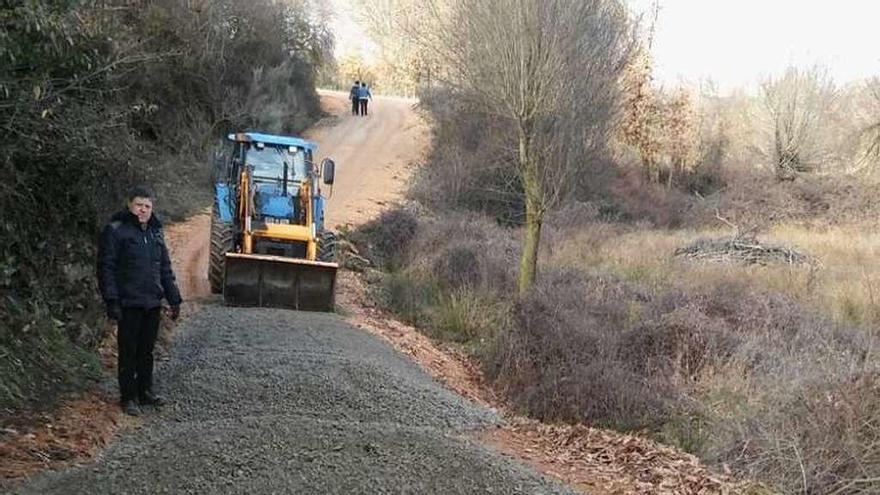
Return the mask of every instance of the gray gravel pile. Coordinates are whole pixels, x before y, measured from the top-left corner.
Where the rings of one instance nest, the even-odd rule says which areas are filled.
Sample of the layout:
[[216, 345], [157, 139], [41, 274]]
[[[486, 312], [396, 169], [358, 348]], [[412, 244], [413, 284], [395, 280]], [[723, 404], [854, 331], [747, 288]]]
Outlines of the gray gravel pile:
[[169, 360], [158, 369], [161, 390], [173, 404], [146, 416], [146, 427], [118, 439], [93, 465], [37, 476], [15, 493], [430, 493], [446, 494], [495, 493], [570, 493], [520, 465], [463, 438], [464, 431], [497, 423], [498, 418], [490, 411], [470, 403], [443, 388], [410, 361], [369, 334], [347, 326], [338, 316], [275, 310], [237, 309], [209, 306], [183, 324]]
[[410, 426], [477, 427], [497, 421], [494, 416], [449, 392], [420, 370], [418, 366], [369, 334], [343, 324], [337, 315], [318, 313], [298, 313], [284, 310], [234, 309], [211, 307], [190, 321], [191, 334], [180, 342], [166, 369], [160, 373], [168, 384], [162, 388], [174, 402], [173, 416], [189, 420], [199, 420], [246, 416], [291, 414], [326, 419], [366, 422], [392, 422]]

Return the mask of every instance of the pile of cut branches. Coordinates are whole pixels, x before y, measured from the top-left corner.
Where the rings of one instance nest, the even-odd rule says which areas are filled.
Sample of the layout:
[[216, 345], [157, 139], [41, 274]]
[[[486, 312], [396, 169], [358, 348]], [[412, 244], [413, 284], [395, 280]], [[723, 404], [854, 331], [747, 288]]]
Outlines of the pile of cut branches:
[[774, 263], [779, 263], [815, 266], [818, 261], [810, 256], [791, 247], [761, 243], [755, 237], [747, 236], [735, 236], [731, 237], [711, 239], [702, 238], [689, 245], [675, 250], [674, 256], [689, 259], [716, 262], [768, 265]]

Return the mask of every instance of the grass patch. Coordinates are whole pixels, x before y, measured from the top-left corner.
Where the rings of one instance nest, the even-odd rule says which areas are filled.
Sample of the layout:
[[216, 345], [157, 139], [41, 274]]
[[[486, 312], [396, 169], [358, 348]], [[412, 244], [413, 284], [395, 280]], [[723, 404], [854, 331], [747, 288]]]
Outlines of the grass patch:
[[[596, 273], [611, 273], [623, 279], [653, 287], [666, 287], [684, 282], [695, 289], [725, 282], [741, 282], [757, 288], [780, 292], [790, 296], [809, 307], [817, 307], [843, 324], [880, 325], [880, 257], [877, 250], [880, 245], [880, 236], [869, 226], [838, 226], [819, 229], [791, 224], [776, 227], [762, 237], [776, 243], [795, 246], [818, 259], [822, 267], [813, 271], [807, 267], [786, 265], [748, 266], [684, 262], [671, 258], [675, 249], [689, 244], [702, 237], [716, 237], [730, 234], [714, 229], [701, 230], [629, 229], [616, 235], [607, 236], [607, 229], [592, 226], [575, 231], [550, 254], [542, 260], [545, 266], [570, 267]], [[591, 230], [601, 231], [604, 236], [597, 240]]]
[[425, 326], [430, 320], [430, 309], [441, 297], [438, 284], [426, 277], [406, 272], [392, 272], [383, 279], [382, 293], [380, 299], [384, 306], [392, 311], [405, 321], [416, 326]]
[[52, 405], [60, 393], [79, 388], [101, 377], [101, 367], [97, 356], [89, 347], [71, 342], [69, 334], [63, 323], [47, 314], [37, 314], [17, 323], [0, 334], [0, 377], [0, 409], [9, 412], [26, 408], [44, 408]]
[[472, 347], [482, 346], [494, 339], [501, 329], [506, 328], [509, 315], [509, 307], [502, 302], [496, 300], [468, 289], [457, 289], [450, 292], [444, 293], [430, 310], [431, 318], [429, 324], [432, 334], [439, 339], [464, 344], [468, 344]]

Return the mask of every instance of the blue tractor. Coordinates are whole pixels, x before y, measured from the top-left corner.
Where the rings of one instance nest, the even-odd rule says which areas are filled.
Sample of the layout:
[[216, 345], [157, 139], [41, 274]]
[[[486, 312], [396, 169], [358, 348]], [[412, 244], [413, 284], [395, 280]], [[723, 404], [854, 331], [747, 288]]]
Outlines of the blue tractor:
[[209, 277], [212, 292], [223, 294], [228, 305], [277, 307], [317, 311], [332, 311], [334, 306], [335, 280], [338, 266], [332, 259], [332, 235], [324, 226], [324, 198], [320, 184], [333, 185], [336, 164], [328, 157], [318, 165], [312, 160], [318, 145], [297, 137], [246, 132], [228, 135], [229, 146], [225, 153], [218, 154], [214, 163], [214, 184], [215, 194], [211, 230]]

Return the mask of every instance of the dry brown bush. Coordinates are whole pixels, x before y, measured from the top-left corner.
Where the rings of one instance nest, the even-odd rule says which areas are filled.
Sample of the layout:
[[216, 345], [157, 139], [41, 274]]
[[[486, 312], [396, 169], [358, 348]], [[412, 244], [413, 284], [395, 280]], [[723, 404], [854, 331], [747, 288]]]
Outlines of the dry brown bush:
[[[518, 409], [545, 421], [583, 422], [629, 430], [646, 430], [717, 465], [725, 465], [744, 476], [761, 480], [784, 493], [864, 493], [876, 488], [880, 462], [876, 449], [880, 442], [880, 396], [876, 393], [880, 367], [875, 360], [880, 345], [868, 329], [846, 326], [826, 319], [789, 296], [752, 287], [748, 279], [711, 278], [662, 284], [645, 277], [629, 283], [595, 270], [590, 272], [545, 268], [532, 295], [515, 301], [515, 266], [517, 258], [515, 233], [482, 216], [458, 214], [421, 219], [417, 234], [402, 258], [407, 262], [388, 284], [393, 308], [436, 338], [468, 344], [478, 343], [478, 353], [494, 386]], [[548, 224], [547, 248], [578, 231], [578, 242], [598, 245], [635, 227], [616, 226], [596, 227], [597, 207], [585, 204], [556, 212]]]
[[416, 237], [419, 226], [419, 221], [415, 214], [403, 207], [398, 206], [384, 211], [375, 219], [368, 222], [349, 234], [350, 239], [358, 248], [361, 254], [365, 256], [379, 266], [391, 270], [399, 268], [404, 264], [409, 251], [410, 245]]
[[524, 203], [522, 199], [522, 188], [511, 165], [512, 155], [504, 150], [502, 137], [511, 131], [510, 126], [472, 110], [449, 90], [435, 89], [423, 92], [420, 103], [433, 121], [434, 141], [443, 145], [433, 146], [425, 166], [421, 169], [410, 191], [410, 196], [435, 211], [462, 210], [491, 215], [508, 224], [521, 224], [524, 218]]
[[792, 181], [774, 183], [772, 173], [760, 170], [749, 171], [730, 169], [724, 171], [725, 189], [702, 199], [693, 198], [683, 221], [683, 225], [694, 226], [717, 224], [716, 213], [720, 212], [728, 220], [741, 227], [757, 226], [768, 227], [778, 223], [794, 221], [830, 225], [849, 223], [875, 223], [880, 214], [880, 209], [875, 199], [880, 192], [880, 182], [863, 176], [841, 175], [803, 175]]
[[705, 391], [702, 399], [711, 432], [702, 450], [703, 456], [770, 483], [784, 493], [866, 493], [880, 488], [880, 458], [877, 454], [880, 437], [880, 397], [876, 392], [876, 377], [880, 369], [872, 356], [878, 347], [876, 337], [861, 329], [840, 326], [778, 295], [755, 293], [741, 287], [725, 292], [736, 297], [714, 297], [706, 310], [715, 311], [731, 324], [741, 341], [731, 356], [703, 384]]
[[879, 486], [880, 398], [876, 392], [880, 366], [871, 361], [878, 342], [863, 329], [844, 327], [818, 315], [781, 294], [753, 290], [743, 283], [704, 283], [701, 290], [645, 289], [610, 278], [558, 271], [544, 276], [533, 295], [519, 302], [510, 328], [499, 336], [485, 365], [495, 385], [520, 409], [542, 420], [584, 422], [621, 428], [654, 430], [663, 439], [752, 478], [763, 480], [785, 493], [855, 493]]
[[737, 343], [723, 323], [714, 319], [702, 312], [700, 307], [683, 296], [677, 296], [684, 305], [674, 304], [670, 312], [664, 312], [656, 317], [644, 320], [630, 330], [623, 332], [620, 338], [620, 357], [628, 367], [643, 376], [658, 376], [671, 383], [686, 387], [703, 372], [731, 354]]
[[[464, 344], [478, 348], [484, 346], [498, 330], [507, 326], [509, 298], [516, 288], [516, 269], [520, 246], [510, 230], [502, 228], [485, 217], [472, 214], [457, 214], [444, 219], [421, 218], [415, 232], [415, 236], [404, 244], [405, 250], [393, 253], [397, 263], [390, 267], [398, 270], [385, 278], [383, 288], [384, 302], [401, 317], [440, 339]], [[369, 227], [371, 237], [382, 232]], [[367, 254], [378, 253], [375, 249]]]
[[617, 180], [613, 182], [610, 192], [610, 211], [616, 220], [627, 222], [646, 221], [658, 227], [673, 228], [681, 226], [684, 222], [693, 200], [680, 190], [676, 189], [669, 189], [649, 181], [642, 175], [629, 170], [622, 170]]
[[513, 232], [503, 228], [483, 216], [471, 214], [458, 214], [440, 219], [430, 219], [423, 222], [418, 237], [412, 245], [410, 268], [429, 275], [449, 289], [470, 288], [484, 293], [504, 294], [515, 289], [517, 259], [521, 250]]
[[670, 406], [677, 394], [667, 381], [640, 374], [622, 362], [619, 356], [622, 331], [633, 325], [633, 320], [640, 311], [639, 300], [644, 301], [646, 296], [614, 280], [588, 277], [577, 271], [547, 270], [540, 279], [533, 292], [518, 303], [512, 327], [499, 335], [486, 363], [488, 375], [516, 407], [541, 420], [580, 422], [634, 429], [660, 426], [671, 412]]

